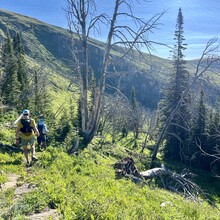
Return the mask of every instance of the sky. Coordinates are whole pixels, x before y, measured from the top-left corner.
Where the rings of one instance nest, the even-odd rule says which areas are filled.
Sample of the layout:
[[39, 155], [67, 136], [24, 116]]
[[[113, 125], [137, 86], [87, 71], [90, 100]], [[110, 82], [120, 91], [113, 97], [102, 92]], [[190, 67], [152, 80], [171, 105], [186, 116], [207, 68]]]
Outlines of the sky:
[[[184, 20], [184, 36], [186, 40], [183, 42], [187, 44], [187, 48], [184, 52], [186, 59], [193, 59], [201, 57], [202, 53], [208, 41], [214, 37], [220, 37], [220, 18], [219, 14], [220, 8], [219, 0], [148, 0], [140, 4], [134, 4], [132, 8], [135, 15], [145, 19], [149, 19], [154, 15], [160, 13], [164, 10], [166, 10], [166, 12], [159, 21], [161, 24], [153, 33], [148, 36], [150, 40], [173, 46], [175, 44], [174, 37], [175, 28], [179, 7], [181, 7]], [[67, 0], [0, 0], [0, 8], [6, 10], [35, 18], [41, 21], [64, 28], [67, 28], [67, 20], [63, 9], [67, 6]], [[110, 15], [114, 8], [114, 0], [96, 0], [97, 4], [97, 11], [106, 13]], [[156, 50], [153, 54], [154, 54], [160, 57], [167, 58], [171, 55], [168, 48], [159, 46], [154, 46]], [[104, 31], [103, 34], [94, 38], [105, 41], [106, 37]]]

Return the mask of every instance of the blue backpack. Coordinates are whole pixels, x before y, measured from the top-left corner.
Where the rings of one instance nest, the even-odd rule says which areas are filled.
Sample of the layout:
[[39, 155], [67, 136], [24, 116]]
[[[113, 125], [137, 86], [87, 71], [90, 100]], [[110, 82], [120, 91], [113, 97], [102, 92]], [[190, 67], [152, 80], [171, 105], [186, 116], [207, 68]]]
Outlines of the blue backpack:
[[38, 123], [37, 127], [39, 132], [41, 136], [45, 134], [43, 131], [44, 131], [44, 124], [40, 125]]

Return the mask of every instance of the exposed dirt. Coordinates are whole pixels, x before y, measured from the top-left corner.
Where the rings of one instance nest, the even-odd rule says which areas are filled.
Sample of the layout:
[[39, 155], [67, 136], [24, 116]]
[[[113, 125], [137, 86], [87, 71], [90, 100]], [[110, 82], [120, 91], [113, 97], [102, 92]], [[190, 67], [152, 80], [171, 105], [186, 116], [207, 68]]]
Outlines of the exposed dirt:
[[[7, 177], [8, 177], [8, 181], [1, 185], [1, 190], [5, 191], [6, 190], [10, 188], [15, 188], [14, 195], [14, 202], [16, 202], [16, 200], [26, 193], [32, 193], [30, 192], [36, 188], [36, 186], [35, 185], [31, 185], [27, 183], [23, 183], [19, 181], [20, 176], [16, 174], [8, 174]], [[58, 220], [59, 218], [59, 216], [56, 210], [54, 209], [45, 208], [41, 213], [33, 214], [29, 216], [26, 216], [25, 219], [36, 220], [44, 220], [49, 219]]]
[[9, 174], [7, 175], [8, 179], [8, 182], [5, 183], [1, 185], [1, 189], [4, 190], [8, 190], [6, 189], [12, 188], [17, 186], [17, 181], [20, 177], [19, 175], [15, 174]]

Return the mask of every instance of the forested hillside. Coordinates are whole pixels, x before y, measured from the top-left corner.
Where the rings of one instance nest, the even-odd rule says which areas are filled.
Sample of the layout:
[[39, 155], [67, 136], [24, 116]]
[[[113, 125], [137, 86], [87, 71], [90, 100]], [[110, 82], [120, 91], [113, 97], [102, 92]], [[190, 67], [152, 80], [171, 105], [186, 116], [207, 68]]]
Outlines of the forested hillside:
[[[214, 56], [205, 56], [199, 60], [185, 61], [183, 54], [185, 50], [182, 12], [180, 8], [177, 18], [177, 26], [174, 37], [173, 60], [168, 60], [133, 50], [126, 54], [124, 48], [103, 43], [87, 37], [88, 50], [77, 35], [61, 28], [49, 25], [28, 17], [0, 10], [0, 145], [0, 219], [132, 219], [202, 219], [220, 219], [220, 164], [219, 143], [220, 107], [218, 98], [219, 88], [219, 58]], [[28, 152], [32, 159], [26, 161], [20, 144], [22, 129], [16, 131], [18, 124], [28, 115], [37, 122], [43, 118], [49, 130], [46, 134], [46, 147], [42, 148], [36, 143], [36, 160], [33, 160], [33, 150]], [[40, 135], [32, 126], [30, 134]], [[207, 49], [215, 44], [211, 42]]]
[[[17, 14], [2, 10], [0, 10], [0, 16], [1, 42], [4, 42], [6, 30], [8, 29], [12, 36], [16, 33], [20, 33], [25, 52], [32, 61], [41, 65], [43, 65], [61, 75], [65, 74], [65, 76], [73, 77], [77, 75], [77, 73], [72, 62], [73, 60], [72, 50], [77, 44], [77, 38], [75, 35], [73, 43], [70, 34], [67, 30], [41, 22], [35, 19]], [[162, 96], [161, 88], [166, 82], [167, 77], [172, 70], [172, 65], [170, 61], [162, 59], [158, 57], [146, 55], [146, 59], [141, 58], [137, 53], [134, 58], [135, 62], [128, 59], [118, 61], [116, 73], [110, 66], [109, 69], [109, 73], [107, 77], [107, 84], [110, 84], [106, 91], [113, 92], [115, 91], [109, 88], [118, 86], [120, 80], [121, 88], [128, 98], [131, 94], [132, 86], [135, 87], [137, 99], [145, 106], [152, 109], [156, 109], [158, 102]], [[104, 43], [91, 38], [89, 48], [90, 60], [90, 64], [95, 74], [99, 72], [101, 58], [103, 54]], [[211, 80], [209, 83], [205, 82], [204, 83], [208, 93], [208, 98], [213, 105], [219, 92], [218, 84], [214, 83]], [[194, 74], [197, 61], [189, 61], [187, 64], [188, 71]], [[114, 53], [120, 57], [121, 49], [115, 49]], [[218, 65], [213, 67], [208, 71], [215, 72], [219, 67]]]

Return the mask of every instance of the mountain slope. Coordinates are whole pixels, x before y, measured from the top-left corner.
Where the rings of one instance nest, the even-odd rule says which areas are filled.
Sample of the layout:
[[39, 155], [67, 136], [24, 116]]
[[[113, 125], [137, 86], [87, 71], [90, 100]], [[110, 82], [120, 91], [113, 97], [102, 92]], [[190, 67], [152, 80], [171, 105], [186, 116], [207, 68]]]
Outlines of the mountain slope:
[[[32, 18], [3, 10], [0, 10], [0, 43], [2, 43], [5, 37], [6, 29], [10, 31], [11, 37], [17, 32], [23, 33], [21, 34], [26, 54], [29, 58], [29, 61], [38, 65], [47, 67], [48, 71], [51, 71], [68, 78], [72, 78], [78, 74], [75, 71], [72, 56], [72, 51], [74, 47], [80, 49], [80, 45], [76, 35], [73, 35], [73, 42], [68, 31], [62, 28], [47, 24]], [[130, 59], [120, 59], [114, 63], [115, 66], [110, 66], [107, 75], [107, 92], [115, 92], [115, 89], [108, 89], [109, 87], [113, 88], [118, 85], [119, 79], [121, 83], [119, 89], [128, 97], [130, 97], [132, 87], [135, 87], [136, 91], [137, 100], [147, 107], [155, 109], [162, 95], [161, 92], [161, 87], [166, 83], [167, 75], [173, 71], [171, 61], [154, 56], [151, 56], [145, 53], [145, 59], [134, 53]], [[89, 51], [90, 64], [95, 74], [98, 76], [99, 74], [104, 49], [104, 43], [90, 38]], [[207, 90], [211, 95], [214, 101], [216, 97], [215, 90], [219, 91], [219, 88], [210, 83], [206, 87], [210, 88]], [[197, 60], [189, 61], [187, 67], [190, 73], [194, 74], [196, 67]], [[116, 47], [112, 52], [113, 56], [118, 57], [124, 49]], [[117, 72], [113, 71], [116, 65]], [[220, 68], [218, 66], [214, 68]]]
[[[29, 58], [34, 62], [40, 65], [44, 65], [62, 75], [68, 75], [75, 72], [72, 66], [72, 41], [70, 35], [67, 30], [47, 24], [32, 18], [10, 12], [4, 10], [0, 10], [0, 42], [3, 42], [7, 28], [8, 28], [12, 37], [17, 32], [21, 32], [25, 51]], [[150, 57], [146, 55], [147, 59], [145, 61], [136, 55], [135, 59], [126, 60], [126, 59], [121, 60], [116, 63], [118, 72], [125, 82], [124, 86], [121, 88], [129, 97], [134, 78], [140, 78], [139, 83], [141, 82], [142, 92], [146, 96], [138, 98], [142, 103], [150, 103], [150, 101], [145, 101], [146, 97], [150, 98], [154, 90], [154, 97], [158, 97], [154, 102], [153, 106], [155, 107], [160, 96], [159, 92], [158, 92], [161, 85], [161, 74], [170, 65], [167, 61], [154, 56]], [[90, 63], [96, 75], [99, 75], [100, 66], [104, 49], [104, 43], [91, 39], [89, 46], [90, 56]], [[107, 79], [107, 84], [113, 81], [116, 83], [118, 76], [117, 74], [113, 74], [110, 67], [110, 78]], [[122, 48], [115, 48], [112, 54], [115, 56], [120, 56]], [[74, 46], [79, 48], [80, 46], [76, 36], [73, 36]], [[140, 85], [134, 87], [138, 88]], [[139, 97], [139, 90], [137, 94]], [[151, 94], [147, 94], [151, 91]]]

